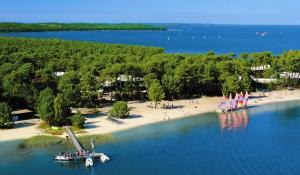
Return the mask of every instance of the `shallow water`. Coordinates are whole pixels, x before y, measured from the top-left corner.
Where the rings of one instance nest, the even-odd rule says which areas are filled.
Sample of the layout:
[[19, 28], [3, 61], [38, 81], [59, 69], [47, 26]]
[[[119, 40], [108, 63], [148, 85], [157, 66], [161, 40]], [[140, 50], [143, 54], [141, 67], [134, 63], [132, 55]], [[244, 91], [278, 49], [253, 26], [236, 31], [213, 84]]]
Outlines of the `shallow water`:
[[[0, 164], [1, 174], [9, 175], [12, 174], [28, 174], [35, 175], [43, 173], [44, 175], [63, 174], [76, 174], [80, 175], [89, 174], [132, 175], [139, 174], [174, 175], [193, 174], [236, 175], [240, 174], [267, 175], [276, 175], [283, 174], [285, 175], [300, 174], [300, 148], [300, 102], [288, 102], [277, 104], [267, 105], [263, 107], [255, 107], [248, 110], [248, 112], [240, 112], [227, 116], [227, 120], [224, 123], [224, 116], [219, 116], [213, 113], [150, 125], [116, 133], [114, 135], [118, 142], [99, 146], [95, 150], [107, 153], [112, 159], [105, 164], [96, 163], [94, 168], [86, 168], [81, 164], [63, 164], [53, 162], [52, 156], [59, 151], [68, 151], [70, 148], [56, 147], [32, 150], [20, 150], [16, 149], [17, 142], [5, 142], [0, 143]], [[228, 121], [229, 117], [231, 122]]]
[[211, 50], [220, 53], [227, 53], [232, 52], [239, 54], [242, 52], [250, 52], [271, 51], [276, 54], [279, 54], [286, 50], [294, 49], [295, 50], [300, 49], [300, 26], [258, 26], [236, 25], [212, 25], [190, 24], [165, 24], [169, 30], [167, 31], [83, 31], [51, 32], [36, 32], [0, 34], [0, 36], [34, 37], [43, 38], [57, 38], [71, 40], [92, 41], [96, 42], [115, 43], [130, 44], [148, 46], [155, 46], [164, 48], [169, 53], [203, 53]]

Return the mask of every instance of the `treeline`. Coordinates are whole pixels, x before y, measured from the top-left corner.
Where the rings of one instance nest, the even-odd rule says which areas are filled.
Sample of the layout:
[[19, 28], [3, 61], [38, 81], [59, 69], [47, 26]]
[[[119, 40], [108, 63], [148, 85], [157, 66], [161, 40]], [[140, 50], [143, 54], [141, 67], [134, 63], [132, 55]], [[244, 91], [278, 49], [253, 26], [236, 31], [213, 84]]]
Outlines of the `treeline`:
[[127, 23], [121, 24], [108, 24], [86, 23], [17, 23], [8, 22], [4, 23], [0, 23], [0, 32], [6, 33], [7, 32], [36, 32], [57, 31], [80, 31], [101, 30], [166, 30], [166, 28], [165, 27], [149, 25], [145, 24], [125, 24]]
[[[93, 43], [88, 42], [68, 41], [53, 39], [33, 39], [0, 37], [0, 101], [4, 102], [14, 109], [28, 108], [37, 111], [41, 117], [57, 116], [57, 118], [50, 118], [51, 122], [58, 125], [65, 122], [64, 116], [69, 116], [69, 107], [96, 106], [101, 105], [101, 97], [108, 92], [113, 99], [120, 100], [147, 99], [149, 97], [153, 100], [168, 99], [168, 100], [206, 95], [219, 95], [245, 91], [255, 90], [257, 85], [251, 80], [250, 75], [268, 78], [280, 78], [280, 72], [300, 72], [300, 51], [288, 51], [277, 57], [269, 52], [242, 54], [238, 57], [233, 54], [218, 55], [212, 52], [205, 54], [165, 54], [163, 49], [159, 48]], [[299, 81], [291, 79], [283, 79], [267, 86], [271, 87], [299, 85]], [[251, 67], [270, 64], [270, 68], [258, 73], [251, 71]], [[65, 72], [64, 76], [56, 76], [54, 72]]]

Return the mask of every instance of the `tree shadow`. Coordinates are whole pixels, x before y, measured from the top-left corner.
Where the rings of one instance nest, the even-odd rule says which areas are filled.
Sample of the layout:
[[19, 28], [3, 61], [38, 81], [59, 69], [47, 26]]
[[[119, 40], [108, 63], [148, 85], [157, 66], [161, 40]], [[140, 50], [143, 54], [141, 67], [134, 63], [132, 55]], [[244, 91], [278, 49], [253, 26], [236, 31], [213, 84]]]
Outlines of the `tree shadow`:
[[250, 99], [259, 99], [267, 97], [268, 96], [265, 95], [261, 96], [251, 96]]
[[98, 123], [96, 122], [86, 122], [84, 128], [87, 129], [91, 129], [101, 127], [93, 124]]
[[10, 129], [19, 128], [23, 128], [33, 126], [37, 124], [33, 122], [27, 122], [25, 123], [21, 123], [15, 124], [13, 128]]
[[180, 109], [184, 108], [184, 105], [171, 105], [167, 106], [161, 108], [163, 109]]
[[95, 125], [91, 124], [87, 125], [86, 126], [85, 124], [84, 129], [92, 129], [100, 127], [100, 126]]
[[106, 116], [108, 113], [106, 112], [99, 112], [95, 114], [87, 114], [83, 115], [87, 118], [91, 118], [89, 119], [100, 117]]
[[128, 119], [133, 119], [140, 118], [144, 117], [141, 115], [131, 114]]
[[118, 119], [112, 117], [108, 117], [107, 120], [119, 125], [125, 124], [126, 123]]

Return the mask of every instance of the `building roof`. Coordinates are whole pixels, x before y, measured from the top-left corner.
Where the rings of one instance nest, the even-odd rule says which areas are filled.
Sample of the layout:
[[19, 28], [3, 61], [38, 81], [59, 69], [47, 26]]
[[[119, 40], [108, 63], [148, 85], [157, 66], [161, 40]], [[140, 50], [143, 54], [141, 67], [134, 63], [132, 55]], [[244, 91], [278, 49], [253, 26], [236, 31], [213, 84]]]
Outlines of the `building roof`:
[[262, 66], [252, 67], [251, 66], [251, 70], [254, 71], [260, 71], [270, 69], [270, 65], [260, 65]]
[[269, 78], [255, 78], [257, 77], [250, 76], [253, 81], [256, 82], [264, 84], [268, 83], [277, 82], [278, 80], [279, 79]]
[[280, 75], [281, 78], [287, 78], [296, 79], [300, 79], [300, 73], [298, 72], [282, 72]]
[[54, 75], [57, 77], [63, 76], [65, 73], [66, 72], [54, 72]]
[[28, 109], [20, 109], [22, 110], [17, 110], [12, 112], [13, 115], [17, 115], [24, 114], [32, 113], [34, 112]]

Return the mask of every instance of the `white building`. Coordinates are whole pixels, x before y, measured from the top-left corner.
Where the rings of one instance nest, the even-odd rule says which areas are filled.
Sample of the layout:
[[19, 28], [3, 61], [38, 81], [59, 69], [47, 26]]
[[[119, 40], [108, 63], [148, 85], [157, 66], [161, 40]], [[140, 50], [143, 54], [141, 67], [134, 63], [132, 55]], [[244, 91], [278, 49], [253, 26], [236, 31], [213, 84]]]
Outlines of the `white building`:
[[260, 65], [262, 66], [252, 67], [251, 66], [251, 70], [254, 71], [261, 71], [266, 70], [271, 68], [271, 66], [269, 65]]
[[64, 75], [66, 73], [64, 72], [54, 72], [54, 76], [59, 77]]
[[282, 72], [280, 75], [281, 78], [285, 78], [296, 79], [300, 79], [300, 73], [298, 72]]

